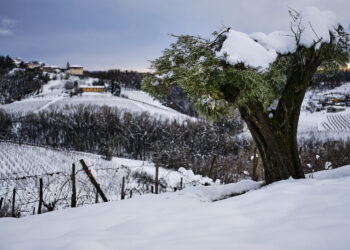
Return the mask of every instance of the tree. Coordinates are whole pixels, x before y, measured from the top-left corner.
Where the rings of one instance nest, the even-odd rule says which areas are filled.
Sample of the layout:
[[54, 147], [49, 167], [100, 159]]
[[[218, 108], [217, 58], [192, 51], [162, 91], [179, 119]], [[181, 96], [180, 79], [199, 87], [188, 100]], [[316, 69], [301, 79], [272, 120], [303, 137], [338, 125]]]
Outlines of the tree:
[[175, 36], [178, 40], [163, 51], [163, 55], [151, 63], [154, 74], [144, 78], [142, 85], [144, 89], [159, 98], [166, 96], [169, 90], [174, 84], [178, 84], [195, 102], [196, 106], [207, 118], [215, 120], [221, 117], [230, 117], [235, 109], [239, 110], [250, 131], [262, 158], [266, 184], [289, 178], [305, 178], [300, 162], [297, 141], [297, 129], [301, 105], [306, 91], [313, 83], [312, 78], [319, 67], [326, 69], [336, 69], [345, 64], [349, 61], [349, 36], [337, 22], [334, 14], [327, 11], [321, 11], [314, 7], [310, 7], [298, 12], [290, 9], [291, 21], [291, 32], [274, 32], [268, 35], [261, 33], [256, 33], [249, 35], [226, 28], [213, 33], [213, 38], [205, 39], [200, 37], [187, 35]]
[[111, 93], [115, 96], [120, 96], [121, 90], [120, 84], [115, 80], [112, 80], [111, 83]]

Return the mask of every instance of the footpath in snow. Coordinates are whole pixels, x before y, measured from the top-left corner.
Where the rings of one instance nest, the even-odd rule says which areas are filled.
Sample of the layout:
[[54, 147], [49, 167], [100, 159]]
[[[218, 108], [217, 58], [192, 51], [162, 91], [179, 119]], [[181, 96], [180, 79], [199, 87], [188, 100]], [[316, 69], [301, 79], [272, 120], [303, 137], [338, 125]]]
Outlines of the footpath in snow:
[[[157, 195], [147, 195], [127, 200], [86, 206], [73, 209], [68, 209], [19, 219], [9, 218], [0, 218], [0, 235], [1, 249], [12, 250], [72, 249], [76, 250], [149, 249], [156, 250], [173, 249], [210, 250], [217, 249], [302, 250], [327, 250], [331, 249], [344, 250], [349, 249], [350, 241], [348, 234], [350, 230], [350, 165], [341, 168], [316, 173], [306, 179], [282, 181], [254, 190], [261, 185], [252, 181], [245, 181], [229, 185], [189, 188], [180, 192]], [[245, 194], [222, 200], [219, 199], [232, 193], [246, 192]]]

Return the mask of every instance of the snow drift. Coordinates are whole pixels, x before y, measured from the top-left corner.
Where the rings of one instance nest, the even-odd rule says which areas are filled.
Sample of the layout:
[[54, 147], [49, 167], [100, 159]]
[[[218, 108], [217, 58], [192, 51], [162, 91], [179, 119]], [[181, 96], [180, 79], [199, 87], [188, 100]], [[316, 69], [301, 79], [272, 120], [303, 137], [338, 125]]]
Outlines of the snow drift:
[[[94, 205], [48, 213], [37, 216], [29, 216], [22, 219], [4, 218], [0, 220], [0, 239], [2, 249], [10, 250], [70, 249], [78, 250], [115, 249], [211, 249], [232, 249], [291, 250], [300, 249], [311, 250], [348, 249], [350, 242], [348, 235], [350, 228], [350, 216], [348, 210], [350, 203], [350, 165], [336, 169], [314, 174], [312, 179], [281, 181], [235, 197], [215, 202], [208, 202], [209, 199], [220, 197], [225, 189], [229, 189], [233, 193], [241, 190], [242, 184], [236, 184], [188, 189], [180, 192], [157, 195], [147, 195], [123, 201]], [[203, 194], [208, 194], [207, 199], [203, 199]]]

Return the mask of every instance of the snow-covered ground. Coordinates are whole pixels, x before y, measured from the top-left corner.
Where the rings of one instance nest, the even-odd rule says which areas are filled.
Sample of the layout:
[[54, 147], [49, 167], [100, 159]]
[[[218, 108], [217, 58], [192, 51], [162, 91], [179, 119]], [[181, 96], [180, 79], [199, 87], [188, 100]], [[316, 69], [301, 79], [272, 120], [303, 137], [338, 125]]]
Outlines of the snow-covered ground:
[[[122, 89], [121, 92], [122, 97], [118, 97], [114, 96], [110, 93], [84, 93], [80, 96], [76, 96], [70, 97], [68, 93], [65, 93], [64, 86], [67, 80], [51, 80], [43, 86], [43, 91], [38, 95], [33, 95], [20, 101], [18, 101], [4, 105], [0, 105], [1, 108], [8, 112], [23, 115], [29, 112], [38, 112], [49, 108], [59, 109], [64, 108], [65, 105], [77, 105], [81, 104], [102, 106], [105, 105], [119, 108], [121, 110], [140, 113], [143, 112], [148, 112], [153, 116], [157, 118], [168, 119], [172, 120], [175, 119], [181, 121], [188, 119], [195, 119], [190, 117], [163, 105], [158, 101], [153, 99], [149, 94], [143, 91], [137, 90]], [[84, 85], [91, 85], [95, 79], [91, 78], [80, 80], [76, 77], [71, 77], [69, 81], [79, 81]]]
[[[42, 178], [45, 186], [44, 197], [47, 203], [59, 200], [56, 209], [65, 208], [70, 206], [71, 183], [70, 178], [73, 162], [76, 166], [76, 171], [78, 199], [78, 205], [81, 205], [95, 202], [96, 193], [94, 188], [83, 171], [79, 160], [83, 158], [109, 200], [116, 200], [120, 199], [122, 178], [125, 177], [125, 188], [128, 198], [132, 190], [134, 196], [136, 196], [151, 192], [151, 186], [154, 186], [155, 172], [155, 163], [114, 157], [109, 161], [102, 159], [100, 155], [78, 152], [74, 152], [27, 145], [21, 145], [10, 143], [0, 142], [0, 196], [6, 201], [11, 199], [12, 195], [12, 191], [15, 187], [17, 191], [17, 204], [22, 215], [26, 215], [32, 212], [34, 207], [37, 207], [38, 195], [39, 179]], [[183, 186], [187, 187], [208, 184], [212, 185], [220, 183], [219, 179], [215, 184], [211, 178], [195, 175], [192, 170], [188, 170], [181, 168], [177, 171], [159, 167], [159, 177], [161, 185], [160, 189], [162, 192], [171, 191], [179, 187], [182, 178]]]
[[[331, 249], [344, 250], [349, 249], [350, 241], [348, 234], [350, 230], [350, 216], [349, 212], [350, 200], [350, 165], [337, 169], [314, 173], [313, 178], [301, 180], [285, 180], [257, 189], [257, 184], [251, 181], [245, 181], [234, 184], [204, 187], [187, 188], [180, 192], [157, 195], [146, 195], [126, 200], [86, 206], [17, 219], [11, 218], [0, 218], [0, 240], [2, 249], [11, 250], [39, 250], [43, 249], [88, 250], [130, 249], [175, 250], [235, 249], [246, 250], [250, 249], [271, 250], [327, 250]], [[219, 200], [223, 193], [239, 193], [243, 191], [249, 191], [245, 194], [223, 200]]]
[[324, 110], [317, 112], [311, 112], [305, 108], [309, 105], [308, 102], [312, 102], [317, 103], [315, 100], [321, 96], [325, 96], [328, 94], [333, 94], [340, 93], [344, 95], [346, 94], [350, 94], [350, 83], [346, 83], [331, 90], [317, 91], [307, 91], [303, 102], [299, 120], [298, 129], [298, 134], [299, 138], [308, 138], [312, 137], [324, 140], [330, 139], [339, 140], [339, 139], [348, 140], [350, 139], [350, 107], [343, 106], [344, 111], [336, 113], [328, 113]]

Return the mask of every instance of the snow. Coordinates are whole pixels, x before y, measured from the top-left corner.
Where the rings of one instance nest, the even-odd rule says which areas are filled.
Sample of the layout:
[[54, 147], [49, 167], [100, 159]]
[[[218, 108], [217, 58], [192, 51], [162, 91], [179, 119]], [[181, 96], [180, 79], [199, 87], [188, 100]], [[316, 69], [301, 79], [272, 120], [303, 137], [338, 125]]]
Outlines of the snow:
[[318, 91], [310, 90], [306, 92], [305, 97], [303, 101], [299, 119], [298, 132], [301, 137], [311, 137], [317, 132], [317, 139], [329, 138], [338, 139], [350, 139], [349, 128], [345, 126], [350, 120], [350, 108], [346, 106], [342, 107], [346, 110], [336, 113], [327, 113], [327, 110], [322, 110], [318, 112], [311, 112], [305, 109], [309, 104], [307, 103], [311, 102], [315, 105], [320, 105], [316, 103], [318, 103], [318, 99], [323, 98], [328, 95], [335, 97], [339, 94], [345, 95], [350, 93], [350, 83], [345, 83], [333, 89]]
[[[70, 192], [70, 188], [64, 183], [70, 183], [70, 177], [72, 164], [75, 163], [77, 172], [78, 205], [95, 203], [95, 192], [93, 187], [81, 169], [80, 159], [83, 159], [104, 191], [109, 200], [119, 200], [121, 192], [121, 182], [123, 177], [125, 177], [125, 188], [128, 194], [131, 189], [134, 197], [140, 195], [151, 192], [150, 188], [153, 184], [152, 182], [155, 178], [155, 166], [153, 162], [144, 161], [113, 157], [111, 161], [104, 160], [100, 155], [73, 151], [60, 150], [28, 145], [20, 145], [12, 143], [0, 142], [0, 195], [5, 201], [9, 200], [13, 189], [16, 187], [18, 200], [17, 204], [21, 209], [22, 216], [30, 214], [37, 202], [37, 197], [30, 194], [36, 193], [38, 182], [38, 178], [43, 178], [44, 184], [49, 186], [44, 193], [44, 199], [48, 202], [52, 201], [57, 193], [61, 201], [56, 205], [58, 209], [69, 207], [70, 202], [69, 199], [70, 195], [64, 195]], [[199, 186], [204, 184], [211, 185], [217, 185], [221, 183], [218, 179], [216, 183], [210, 178], [199, 175], [195, 175], [192, 170], [181, 168], [178, 171], [159, 167], [159, 176], [160, 182], [165, 185], [160, 188], [161, 192], [172, 191], [179, 186], [182, 178], [183, 187]], [[138, 177], [143, 176], [151, 178], [151, 181]]]
[[226, 39], [220, 52], [219, 51], [217, 55], [222, 56], [225, 52], [228, 56], [227, 61], [233, 64], [243, 63], [254, 68], [260, 67], [264, 68], [268, 68], [270, 64], [276, 59], [277, 53], [273, 50], [268, 50], [261, 45], [250, 38], [247, 34], [233, 30], [231, 29], [227, 35], [227, 39]]
[[[227, 33], [227, 38], [223, 44], [221, 51], [217, 53], [218, 57], [227, 54], [226, 60], [230, 63], [234, 65], [239, 63], [243, 63], [247, 66], [255, 68], [261, 68], [265, 70], [274, 62], [278, 54], [286, 54], [295, 52], [297, 47], [297, 40], [292, 31], [274, 31], [267, 35], [261, 32], [254, 33], [250, 35], [232, 29]], [[330, 32], [334, 31], [338, 24], [336, 15], [330, 11], [322, 11], [315, 7], [307, 7], [296, 14], [296, 18], [292, 22], [292, 28], [295, 33], [301, 31], [299, 45], [307, 47], [310, 47], [316, 44], [316, 50], [320, 47], [321, 43], [326, 43], [330, 42]]]
[[342, 167], [330, 170], [325, 170], [316, 172], [312, 174], [308, 174], [307, 173], [306, 178], [312, 178], [320, 180], [331, 179], [336, 179], [341, 178], [350, 177], [350, 165], [348, 165]]
[[287, 32], [281, 31], [276, 31], [267, 35], [262, 32], [260, 32], [254, 33], [249, 36], [251, 39], [255, 40], [264, 47], [269, 50], [275, 50], [277, 53], [282, 54], [286, 54], [294, 52], [296, 49], [296, 44], [294, 36]]
[[[330, 42], [330, 31], [332, 31], [337, 27], [338, 23], [336, 15], [330, 11], [322, 11], [315, 7], [310, 6], [300, 11], [300, 24], [303, 29], [300, 39], [300, 44], [309, 47], [311, 46], [320, 39], [322, 39], [322, 42]], [[316, 49], [320, 48], [320, 43], [316, 44]], [[299, 25], [299, 19], [294, 24], [295, 26]]]
[[[7, 112], [15, 114], [24, 115], [30, 112], [34, 112], [35, 113], [43, 110], [58, 109], [64, 109], [66, 105], [78, 105], [82, 104], [87, 105], [96, 105], [101, 106], [105, 105], [113, 107], [116, 107], [121, 110], [136, 113], [148, 112], [152, 116], [158, 119], [183, 121], [188, 119], [195, 120], [195, 119], [163, 105], [145, 92], [140, 90], [121, 89], [121, 94], [126, 98], [114, 96], [110, 93], [84, 93], [80, 96], [69, 97], [69, 93], [65, 93], [64, 86], [67, 81], [78, 81], [79, 86], [92, 86], [93, 82], [97, 81], [97, 78], [89, 78], [81, 80], [75, 76], [71, 76], [68, 80], [64, 80], [59, 76], [60, 80], [51, 80], [43, 86], [42, 92], [38, 95], [32, 95], [22, 100], [0, 106], [3, 109]], [[93, 87], [100, 88], [99, 86], [95, 86]]]
[[227, 185], [186, 189], [180, 192], [157, 195], [146, 195], [122, 201], [105, 203], [58, 211], [19, 219], [7, 218], [0, 219], [0, 239], [3, 249], [10, 250], [72, 249], [76, 250], [115, 249], [129, 250], [134, 249], [173, 249], [210, 250], [214, 249], [267, 250], [327, 250], [331, 249], [346, 250], [350, 243], [348, 235], [350, 228], [350, 217], [348, 211], [350, 204], [350, 165], [342, 168], [314, 173], [314, 178], [299, 180], [285, 180], [246, 193], [242, 195], [214, 202], [208, 201], [220, 196], [226, 189], [234, 193], [241, 191], [241, 183]]

